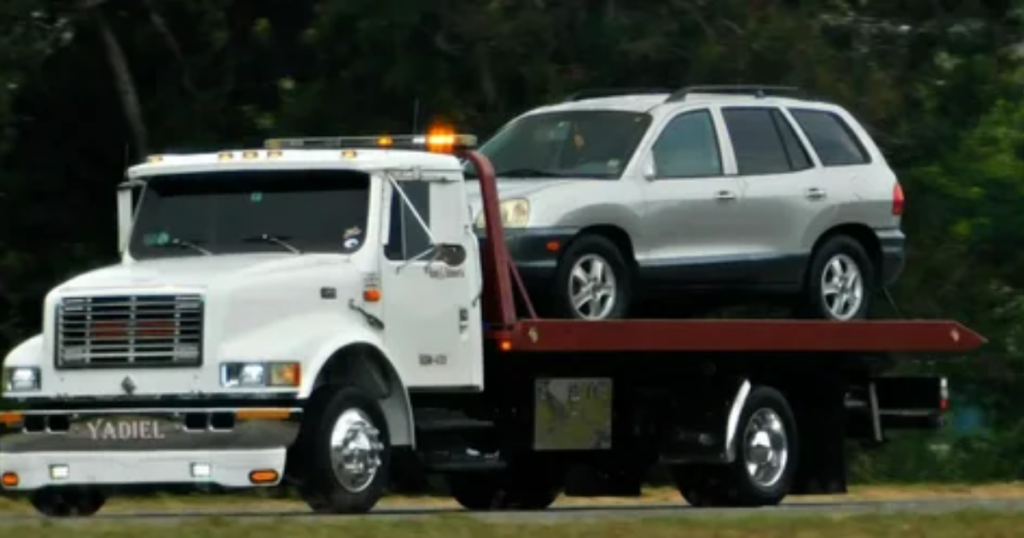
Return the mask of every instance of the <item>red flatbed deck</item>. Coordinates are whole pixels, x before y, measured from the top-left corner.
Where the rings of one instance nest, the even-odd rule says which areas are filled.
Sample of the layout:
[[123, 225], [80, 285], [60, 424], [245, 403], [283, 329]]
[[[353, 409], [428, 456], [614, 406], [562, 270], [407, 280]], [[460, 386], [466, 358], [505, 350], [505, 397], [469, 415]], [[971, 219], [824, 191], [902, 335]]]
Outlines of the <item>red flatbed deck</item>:
[[[987, 341], [984, 337], [954, 320], [880, 320], [839, 322], [823, 320], [738, 319], [734, 320], [662, 320], [640, 319], [594, 321], [551, 319], [538, 319], [508, 252], [500, 216], [496, 178], [491, 163], [476, 151], [464, 150], [460, 155], [475, 165], [479, 178], [486, 232], [482, 256], [484, 288], [483, 298], [484, 314], [490, 328], [486, 337], [497, 340], [502, 350], [524, 352], [623, 352], [666, 351], [769, 352], [779, 351], [828, 352], [963, 352], [976, 349]], [[518, 289], [528, 315], [526, 320], [517, 316], [513, 282]]]
[[985, 338], [956, 321], [940, 320], [893, 320], [837, 322], [822, 320], [648, 320], [643, 319], [597, 321], [537, 319], [516, 322], [511, 330], [491, 332], [492, 337], [509, 342], [512, 350], [522, 352], [608, 351], [613, 352], [675, 351], [760, 352], [787, 351], [854, 352], [964, 352], [978, 348], [986, 342]]

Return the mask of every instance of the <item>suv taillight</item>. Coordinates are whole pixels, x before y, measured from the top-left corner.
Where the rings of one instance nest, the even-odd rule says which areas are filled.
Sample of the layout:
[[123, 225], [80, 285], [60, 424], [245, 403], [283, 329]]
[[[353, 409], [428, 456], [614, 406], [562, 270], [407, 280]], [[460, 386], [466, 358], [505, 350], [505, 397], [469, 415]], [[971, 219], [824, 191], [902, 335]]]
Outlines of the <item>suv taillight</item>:
[[892, 214], [896, 216], [900, 216], [903, 214], [905, 201], [903, 190], [898, 180], [893, 187]]

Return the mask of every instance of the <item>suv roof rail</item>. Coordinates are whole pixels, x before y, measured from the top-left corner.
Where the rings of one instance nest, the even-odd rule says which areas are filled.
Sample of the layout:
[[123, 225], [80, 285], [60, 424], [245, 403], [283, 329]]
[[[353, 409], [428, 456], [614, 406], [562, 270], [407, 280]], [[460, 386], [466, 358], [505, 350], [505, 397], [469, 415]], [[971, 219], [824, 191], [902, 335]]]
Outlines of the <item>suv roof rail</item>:
[[673, 91], [668, 88], [646, 87], [634, 87], [630, 88], [596, 88], [580, 90], [566, 97], [562, 102], [571, 102], [594, 98], [611, 97], [631, 95], [642, 95], [669, 94]]
[[761, 98], [771, 95], [784, 95], [792, 97], [802, 97], [807, 94], [801, 88], [789, 86], [767, 85], [699, 85], [685, 87], [674, 92], [666, 99], [665, 103], [682, 101], [690, 94], [698, 93], [713, 94], [751, 95]]

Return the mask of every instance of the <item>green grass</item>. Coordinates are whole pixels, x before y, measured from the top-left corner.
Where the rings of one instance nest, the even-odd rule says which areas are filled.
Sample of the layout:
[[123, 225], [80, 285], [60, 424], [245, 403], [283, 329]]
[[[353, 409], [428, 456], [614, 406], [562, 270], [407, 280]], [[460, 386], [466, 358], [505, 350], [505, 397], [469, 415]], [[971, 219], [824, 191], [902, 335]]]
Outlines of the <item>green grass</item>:
[[885, 515], [809, 516], [791, 515], [721, 516], [666, 519], [609, 520], [537, 524], [489, 523], [460, 515], [402, 519], [375, 520], [371, 518], [329, 519], [255, 519], [243, 521], [208, 519], [179, 523], [155, 521], [147, 523], [120, 523], [115, 521], [59, 522], [48, 521], [15, 525], [0, 525], [0, 533], [21, 538], [66, 537], [70, 531], [78, 538], [131, 538], [138, 535], [153, 538], [203, 537], [278, 538], [282, 536], [368, 538], [455, 538], [485, 536], [489, 538], [518, 538], [525, 535], [534, 538], [605, 538], [635, 536], [650, 538], [691, 538], [722, 537], [797, 538], [827, 536], [831, 538], [875, 538], [887, 536], [934, 538], [997, 537], [1019, 536], [1024, 524], [1024, 514], [977, 512], [958, 512], [939, 515], [901, 514]]

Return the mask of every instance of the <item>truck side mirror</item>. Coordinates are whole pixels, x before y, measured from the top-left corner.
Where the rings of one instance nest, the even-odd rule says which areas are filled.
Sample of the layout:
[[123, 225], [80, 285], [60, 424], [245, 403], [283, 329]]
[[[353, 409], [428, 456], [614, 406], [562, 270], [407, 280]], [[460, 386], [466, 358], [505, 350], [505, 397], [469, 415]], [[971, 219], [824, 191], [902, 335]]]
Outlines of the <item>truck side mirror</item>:
[[127, 248], [134, 220], [135, 198], [138, 189], [143, 183], [135, 181], [130, 181], [119, 184], [117, 194], [118, 228], [118, 244], [119, 254], [123, 255]]

